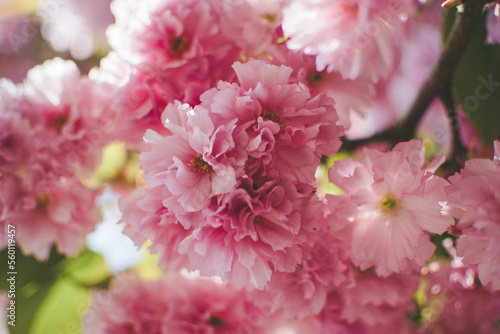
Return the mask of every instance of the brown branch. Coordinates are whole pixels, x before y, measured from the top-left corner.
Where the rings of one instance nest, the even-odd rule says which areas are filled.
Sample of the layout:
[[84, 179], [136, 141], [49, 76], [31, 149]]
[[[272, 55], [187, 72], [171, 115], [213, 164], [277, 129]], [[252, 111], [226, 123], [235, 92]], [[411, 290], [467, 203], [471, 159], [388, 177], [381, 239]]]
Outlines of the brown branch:
[[450, 84], [441, 92], [439, 97], [445, 106], [450, 123], [451, 128], [452, 132], [452, 151], [451, 156], [448, 160], [448, 167], [446, 168], [450, 174], [451, 174], [463, 167], [467, 153], [467, 149], [463, 145], [460, 138], [459, 123], [458, 118], [458, 114], [452, 91], [451, 84]]
[[346, 140], [342, 146], [344, 149], [351, 150], [369, 142], [378, 141], [387, 141], [395, 145], [397, 142], [410, 140], [415, 137], [415, 132], [419, 122], [432, 101], [448, 88], [451, 82], [453, 74], [466, 48], [473, 31], [481, 15], [484, 5], [492, 0], [469, 0], [464, 2], [464, 10], [462, 14], [458, 13], [454, 24], [441, 54], [428, 79], [424, 84], [409, 110], [408, 115], [404, 121], [389, 129], [370, 138], [350, 141]]

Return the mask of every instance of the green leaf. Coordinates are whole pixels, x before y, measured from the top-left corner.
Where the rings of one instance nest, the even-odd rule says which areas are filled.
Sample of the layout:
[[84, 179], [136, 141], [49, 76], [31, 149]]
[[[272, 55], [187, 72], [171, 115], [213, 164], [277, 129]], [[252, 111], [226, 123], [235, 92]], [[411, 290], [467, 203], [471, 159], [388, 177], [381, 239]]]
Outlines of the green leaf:
[[[488, 45], [485, 43], [487, 31], [486, 30], [486, 13], [481, 18], [471, 37], [466, 50], [461, 59], [455, 72], [452, 80], [453, 88], [464, 113], [470, 120], [476, 129], [483, 143], [491, 146], [494, 139], [500, 138], [500, 45]], [[443, 29], [446, 37], [451, 28], [455, 15], [452, 11], [448, 11], [444, 21], [445, 23]]]
[[93, 287], [108, 282], [110, 275], [105, 260], [101, 255], [86, 249], [75, 258], [68, 259], [65, 268], [65, 273], [81, 285], [85, 287]]
[[[47, 261], [40, 261], [31, 256], [27, 256], [22, 253], [20, 249], [16, 247], [15, 250], [15, 269], [17, 273], [16, 282], [17, 287], [21, 288], [33, 281], [40, 283], [49, 282], [57, 275], [57, 269], [56, 267], [65, 257], [56, 251], [55, 247], [52, 247], [51, 252]], [[0, 261], [7, 264], [8, 249], [6, 248], [0, 252]], [[0, 280], [0, 290], [6, 291], [8, 287], [6, 280]]]
[[[85, 250], [74, 258], [66, 258], [56, 252], [54, 246], [47, 261], [41, 262], [30, 256], [24, 256], [20, 250], [16, 248], [15, 299], [16, 311], [15, 326], [8, 326], [11, 334], [42, 333], [46, 334], [55, 333], [81, 333], [80, 318], [81, 314], [89, 302], [90, 287], [99, 286], [106, 286], [110, 278], [109, 272], [102, 256], [89, 250]], [[3, 274], [0, 283], [0, 290], [9, 292], [10, 286]], [[8, 249], [0, 251], [0, 259], [7, 261]]]
[[78, 285], [66, 278], [61, 278], [52, 286], [45, 299], [40, 306], [34, 317], [30, 330], [25, 333], [34, 334], [52, 334], [67, 333], [78, 334], [82, 333], [81, 317], [90, 303], [90, 289]]
[[[44, 262], [40, 262], [33, 257], [23, 255], [20, 249], [16, 248], [15, 271], [15, 289], [11, 290], [9, 284], [3, 274], [1, 276], [0, 289], [7, 292], [12, 291], [15, 296], [11, 299], [15, 301], [15, 326], [8, 326], [9, 330], [11, 334], [24, 334], [28, 333], [33, 318], [39, 306], [42, 302], [56, 278], [60, 270], [59, 265], [64, 257], [56, 252], [55, 247], [53, 247], [48, 260]], [[5, 249], [0, 252], [0, 260], [7, 262], [8, 249]]]

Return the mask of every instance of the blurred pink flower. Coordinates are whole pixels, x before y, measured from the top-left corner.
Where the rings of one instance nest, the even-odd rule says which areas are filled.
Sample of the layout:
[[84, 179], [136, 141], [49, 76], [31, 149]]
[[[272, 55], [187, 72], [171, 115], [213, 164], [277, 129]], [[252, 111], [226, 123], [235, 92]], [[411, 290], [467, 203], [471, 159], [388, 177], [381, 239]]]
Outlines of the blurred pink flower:
[[[34, 179], [27, 181], [5, 174], [0, 180], [0, 202], [5, 202], [5, 211], [3, 215], [7, 223], [15, 226], [16, 232], [16, 241], [25, 255], [32, 255], [41, 260], [47, 260], [52, 244], [56, 245], [59, 252], [69, 256], [74, 255], [83, 249], [86, 235], [92, 231], [100, 220], [100, 216], [95, 203], [97, 192], [86, 188], [78, 181], [72, 179], [60, 178], [56, 181], [52, 180], [44, 180], [43, 174], [39, 173], [30, 176]], [[0, 240], [0, 246], [6, 246], [7, 241], [3, 234]]]
[[470, 333], [487, 334], [498, 333], [500, 314], [500, 292], [492, 292], [484, 287], [480, 286], [474, 269], [468, 266], [456, 268], [442, 265], [424, 276], [426, 299], [427, 303], [423, 307], [432, 309], [430, 316], [424, 326], [415, 328], [414, 333], [431, 334], [466, 334]]
[[199, 333], [216, 334], [253, 332], [264, 333], [265, 321], [262, 317], [262, 311], [246, 298], [244, 292], [236, 290], [230, 286], [224, 286], [204, 278], [188, 279], [175, 273], [166, 274], [157, 281], [142, 281], [134, 273], [126, 272], [113, 278], [109, 291], [94, 291], [92, 305], [83, 318], [83, 326], [86, 333], [105, 334], [151, 333], [166, 334], [174, 333], [182, 334]]
[[328, 72], [339, 71], [344, 78], [354, 79], [361, 77], [375, 82], [388, 76], [395, 64], [398, 54], [395, 38], [395, 31], [405, 31], [405, 23], [409, 17], [415, 13], [416, 7], [414, 1], [408, 0], [401, 1], [387, 0], [351, 0], [331, 1], [319, 0], [313, 1], [293, 0], [289, 6], [284, 8], [283, 17], [283, 30], [290, 38], [287, 42], [287, 46], [293, 50], [299, 50], [309, 55], [316, 55], [316, 70], [320, 72], [326, 69]]
[[[442, 8], [436, 3], [427, 8], [416, 18], [409, 22], [411, 28], [407, 34], [399, 34], [395, 37], [401, 51], [398, 60], [390, 74], [385, 79], [381, 80], [375, 85], [375, 92], [371, 109], [366, 111], [364, 117], [354, 112], [351, 116], [352, 127], [345, 135], [350, 139], [367, 138], [378, 132], [385, 130], [404, 118], [409, 110], [413, 101], [419, 93], [421, 87], [429, 75], [440, 54], [442, 47], [441, 29], [442, 25]], [[434, 139], [445, 147], [439, 153], [444, 153], [451, 142], [451, 131], [447, 125], [449, 122], [441, 103], [433, 103], [426, 113], [428, 118], [433, 116], [428, 114], [436, 114], [440, 115], [439, 130], [439, 135]]]
[[485, 159], [471, 159], [466, 161], [464, 169], [449, 178], [451, 185], [446, 188], [449, 204], [458, 209], [460, 221], [455, 227], [462, 233], [462, 237], [457, 240], [457, 255], [462, 257], [463, 264], [477, 264], [479, 277], [483, 285], [490, 285], [495, 290], [500, 290], [500, 141], [494, 141], [495, 153], [493, 160]]
[[[112, 2], [111, 8], [117, 22], [109, 28], [107, 32], [110, 44], [120, 57], [134, 65], [139, 67], [141, 72], [145, 72], [153, 76], [160, 82], [160, 87], [164, 84], [178, 87], [177, 95], [181, 94], [186, 95], [192, 85], [198, 85], [197, 95], [214, 86], [218, 80], [232, 80], [234, 76], [230, 69], [231, 64], [239, 57], [239, 49], [220, 32], [220, 19], [212, 1], [205, 1], [185, 0], [181, 1], [161, 0], [146, 1], [124, 0], [117, 0]], [[178, 99], [184, 102], [191, 103], [196, 101], [187, 99], [183, 96], [169, 96], [169, 102]]]
[[[106, 106], [106, 102], [91, 82], [83, 78], [73, 62], [55, 58], [35, 67], [29, 71], [24, 82], [16, 86], [5, 80], [1, 81], [1, 90], [0, 117], [3, 121], [0, 150], [0, 202], [2, 206], [1, 224], [13, 224], [19, 232], [17, 236], [19, 246], [25, 254], [32, 254], [40, 259], [46, 259], [54, 242], [61, 253], [71, 256], [83, 248], [86, 234], [93, 230], [99, 218], [95, 205], [96, 191], [85, 188], [79, 179], [88, 176], [97, 166], [100, 161], [102, 148], [109, 140], [102, 116]], [[6, 238], [2, 236], [1, 244], [5, 246]]]
[[101, 149], [110, 139], [108, 132], [105, 114], [107, 107], [108, 99], [92, 82], [81, 76], [75, 62], [54, 58], [32, 68], [20, 88], [21, 94], [15, 111], [24, 116], [30, 123], [32, 136], [37, 138], [35, 146], [30, 149], [37, 151], [36, 157], [37, 163], [45, 164], [53, 167], [45, 167], [47, 173], [74, 175], [81, 177], [88, 176], [98, 165], [101, 159]]
[[382, 325], [386, 322], [389, 314], [391, 315], [391, 321], [395, 321], [402, 324], [407, 323], [406, 315], [414, 310], [415, 306], [412, 297], [417, 290], [420, 276], [418, 273], [409, 275], [395, 274], [383, 278], [376, 275], [373, 270], [369, 270], [362, 272], [354, 269], [354, 279], [341, 286], [339, 290], [344, 303], [341, 313], [342, 317], [350, 323], [357, 321], [364, 323], [369, 326], [374, 327]]

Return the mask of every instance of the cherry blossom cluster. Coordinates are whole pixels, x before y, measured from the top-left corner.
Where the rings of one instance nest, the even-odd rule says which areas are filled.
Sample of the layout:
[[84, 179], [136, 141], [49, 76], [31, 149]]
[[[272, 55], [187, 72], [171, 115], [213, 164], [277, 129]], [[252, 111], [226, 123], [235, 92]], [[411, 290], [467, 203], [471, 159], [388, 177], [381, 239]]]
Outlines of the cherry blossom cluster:
[[225, 287], [209, 279], [188, 279], [176, 273], [167, 274], [157, 281], [144, 281], [136, 274], [132, 272], [126, 272], [116, 276], [111, 283], [109, 291], [94, 293], [91, 305], [83, 319], [85, 333], [228, 333], [251, 332], [266, 333], [262, 316], [262, 311], [247, 298], [243, 292], [230, 287]]
[[[115, 276], [108, 291], [96, 291], [83, 323], [86, 333], [468, 333], [494, 333], [500, 320], [500, 142], [495, 140], [493, 158], [468, 159], [461, 170], [448, 178], [440, 169], [452, 151], [452, 128], [442, 103], [433, 101], [417, 130], [423, 135], [430, 133], [437, 147], [429, 153], [429, 142], [420, 138], [391, 145], [368, 145], [327, 169], [326, 159], [342, 151], [342, 138], [367, 138], [402, 119], [441, 51], [442, 12], [438, 5], [411, 0], [222, 0], [112, 0], [110, 8], [115, 20], [105, 32], [111, 51], [85, 76], [73, 61], [56, 58], [30, 69], [22, 83], [0, 79], [0, 228], [15, 224], [17, 242], [24, 253], [45, 261], [53, 244], [64, 255], [74, 255], [84, 247], [85, 238], [100, 220], [95, 201], [101, 189], [92, 189], [84, 182], [100, 164], [102, 148], [113, 141], [124, 141], [129, 150], [138, 152], [144, 184], [120, 198], [124, 232], [140, 247], [149, 240], [151, 252], [158, 255], [158, 266], [167, 272], [158, 281], [147, 281], [129, 272]], [[57, 16], [43, 21], [44, 32], [53, 43], [83, 58], [98, 39], [81, 44], [58, 26]], [[498, 2], [489, 6], [487, 43], [499, 43]], [[465, 118], [457, 123], [464, 139], [477, 135]], [[204, 277], [189, 280], [178, 272], [187, 269]], [[0, 247], [6, 247], [7, 239], [0, 233]], [[324, 193], [326, 183], [337, 191]], [[437, 255], [444, 248], [448, 258]]]
[[[16, 85], [5, 79], [1, 79], [0, 124], [0, 224], [5, 231], [7, 224], [16, 225], [18, 243], [25, 254], [32, 254], [40, 259], [47, 259], [52, 243], [56, 244], [59, 252], [70, 256], [82, 250], [86, 235], [93, 230], [99, 219], [99, 213], [94, 203], [99, 191], [86, 188], [81, 181], [93, 171], [101, 159], [101, 149], [107, 143], [106, 118], [102, 117], [106, 107], [105, 99], [99, 97], [103, 94], [87, 77], [82, 77], [75, 63], [56, 58], [30, 69], [23, 83]], [[7, 237], [3, 232], [0, 236], [0, 246], [7, 246]]]

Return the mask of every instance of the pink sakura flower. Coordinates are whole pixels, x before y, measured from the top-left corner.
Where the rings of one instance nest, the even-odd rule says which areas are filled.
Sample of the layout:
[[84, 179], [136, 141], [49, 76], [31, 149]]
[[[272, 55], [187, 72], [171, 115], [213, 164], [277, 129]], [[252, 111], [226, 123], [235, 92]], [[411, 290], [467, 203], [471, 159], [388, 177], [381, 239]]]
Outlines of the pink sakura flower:
[[211, 111], [214, 117], [219, 117], [228, 122], [236, 118], [238, 127], [243, 127], [245, 133], [241, 135], [249, 140], [245, 149], [253, 159], [249, 159], [249, 165], [255, 162], [261, 170], [276, 170], [282, 176], [290, 177], [298, 182], [309, 183], [314, 181], [314, 174], [319, 162], [320, 155], [330, 155], [335, 153], [341, 145], [339, 138], [343, 133], [343, 128], [337, 124], [338, 117], [333, 106], [333, 101], [323, 93], [312, 97], [307, 87], [301, 83], [288, 84], [293, 69], [285, 66], [280, 67], [255, 60], [244, 64], [237, 62], [233, 65], [239, 80], [239, 86], [235, 84], [220, 83], [217, 89], [210, 90], [201, 96], [202, 105]]
[[[303, 203], [317, 203], [311, 183], [321, 154], [333, 154], [339, 147], [342, 128], [334, 124], [337, 119], [331, 100], [322, 95], [311, 97], [307, 88], [301, 84], [287, 84], [292, 69], [267, 64], [261, 61], [254, 61], [234, 64], [241, 85], [221, 81], [218, 88], [207, 91], [201, 96], [202, 104], [192, 108], [179, 102], [169, 104], [161, 117], [169, 134], [163, 136], [150, 130], [144, 136], [150, 148], [140, 156], [141, 166], [144, 171], [144, 178], [152, 189], [137, 205], [127, 217], [137, 217], [142, 211], [147, 213], [140, 223], [128, 222], [134, 232], [148, 224], [148, 237], [155, 240], [155, 251], [166, 255], [161, 267], [170, 265], [170, 254], [180, 253], [182, 258], [187, 255], [191, 269], [199, 269], [204, 276], [217, 275], [239, 287], [247, 286], [263, 289], [273, 272], [292, 272], [301, 260], [302, 252], [299, 246], [308, 241], [303, 224], [309, 221], [312, 209]], [[160, 251], [165, 244], [163, 234], [172, 238], [174, 252]], [[158, 223], [173, 214], [180, 223]]]
[[239, 49], [220, 32], [220, 19], [212, 2], [191, 0], [185, 1], [158, 0], [148, 1], [119, 0], [112, 2], [111, 8], [117, 22], [109, 28], [107, 32], [110, 44], [120, 57], [140, 68], [140, 71], [152, 75], [159, 82], [161, 87], [165, 84], [168, 92], [169, 85], [177, 88], [175, 96], [168, 95], [169, 103], [176, 99], [189, 103], [196, 102], [187, 98], [193, 99], [204, 91], [214, 86], [218, 80], [232, 80], [234, 76], [229, 67], [239, 57]]
[[[72, 62], [56, 58], [30, 70], [24, 83], [15, 87], [2, 81], [1, 92], [2, 100], [0, 112], [2, 132], [0, 136], [0, 186], [1, 224], [13, 224], [19, 232], [16, 237], [24, 253], [33, 255], [40, 259], [47, 259], [51, 245], [55, 243], [61, 253], [72, 255], [83, 248], [86, 234], [93, 230], [99, 218], [95, 205], [96, 191], [85, 188], [77, 178], [86, 176], [94, 170], [100, 159], [102, 146], [109, 141], [104, 121], [101, 117], [106, 106], [105, 100], [90, 81], [81, 78], [76, 65]], [[6, 240], [3, 236], [0, 244], [5, 245]]]
[[339, 288], [344, 304], [341, 313], [342, 318], [351, 323], [358, 321], [363, 323], [370, 327], [376, 327], [384, 324], [390, 316], [394, 322], [403, 326], [408, 324], [407, 315], [413, 311], [415, 307], [412, 297], [417, 290], [420, 276], [413, 274], [409, 275], [393, 274], [384, 278], [377, 276], [373, 270], [369, 270], [362, 272], [354, 269], [354, 279], [349, 280]]
[[37, 158], [41, 163], [56, 164], [58, 169], [70, 175], [75, 174], [80, 177], [89, 175], [97, 166], [101, 158], [101, 149], [109, 140], [107, 122], [106, 117], [102, 117], [106, 111], [109, 99], [90, 81], [85, 78], [81, 78], [79, 70], [74, 62], [55, 58], [35, 67], [29, 71], [21, 89], [22, 93], [16, 111], [29, 120], [34, 137], [38, 137], [39, 144]]
[[302, 0], [294, 0], [284, 9], [283, 18], [283, 30], [290, 38], [287, 42], [287, 46], [293, 50], [299, 50], [309, 55], [316, 55], [316, 68], [319, 73], [325, 69], [329, 72], [338, 70], [344, 78], [354, 79], [361, 77], [377, 82], [380, 77], [387, 77], [395, 64], [398, 52], [395, 37], [395, 31], [405, 30], [405, 22], [409, 16], [414, 14], [416, 8], [414, 1], [408, 0], [400, 1], [374, 0], [350, 0], [332, 1], [318, 0], [313, 2]]
[[298, 264], [293, 272], [275, 272], [263, 292], [257, 291], [252, 294], [259, 301], [267, 301], [273, 297], [273, 311], [282, 310], [283, 317], [292, 318], [303, 318], [320, 312], [325, 305], [328, 292], [345, 282], [347, 273], [346, 259], [342, 258], [342, 247], [344, 246], [319, 227], [314, 227], [315, 241], [311, 246], [304, 247], [302, 261]]
[[134, 242], [138, 246], [142, 245], [149, 239], [152, 243], [149, 249], [153, 253], [158, 255], [158, 265], [162, 268], [170, 270], [177, 270], [190, 267], [187, 255], [179, 253], [178, 249], [180, 243], [192, 233], [192, 229], [185, 229], [178, 221], [172, 213], [168, 211], [162, 203], [164, 197], [166, 197], [165, 192], [169, 192], [164, 188], [160, 187], [148, 188], [139, 188], [127, 196], [120, 199], [120, 208], [123, 213], [121, 223], [125, 224], [124, 234], [128, 235]]
[[100, 67], [92, 69], [89, 73], [89, 78], [97, 84], [99, 88], [106, 92], [110, 97], [110, 104], [107, 114], [113, 125], [111, 135], [116, 139], [125, 141], [128, 147], [133, 150], [145, 149], [143, 137], [146, 130], [150, 129], [163, 134], [168, 133], [162, 124], [161, 115], [170, 98], [183, 98], [177, 93], [175, 88], [166, 83], [160, 84], [153, 75], [144, 71], [121, 58], [117, 53], [112, 51], [100, 61]]
[[450, 205], [461, 210], [455, 211], [460, 222], [455, 226], [464, 235], [457, 240], [457, 255], [462, 257], [463, 264], [477, 264], [479, 277], [482, 284], [486, 285], [490, 284], [494, 290], [500, 290], [500, 156], [500, 141], [494, 141], [495, 153], [493, 161], [486, 159], [471, 159], [466, 162], [464, 168], [458, 173], [449, 178], [451, 185], [446, 188]]
[[300, 52], [291, 51], [286, 48], [285, 44], [279, 44], [268, 47], [266, 51], [272, 56], [272, 63], [276, 65], [283, 64], [292, 68], [293, 72], [291, 78], [291, 82], [300, 82], [308, 86], [312, 95], [323, 93], [334, 99], [334, 106], [339, 118], [339, 122], [347, 131], [350, 127], [352, 113], [363, 117], [371, 108], [373, 97], [375, 92], [372, 81], [360, 78], [354, 80], [343, 78], [341, 74], [337, 71], [328, 72], [325, 70], [318, 72], [315, 66], [315, 57], [306, 55]]
[[20, 173], [30, 160], [32, 153], [32, 138], [29, 134], [31, 128], [28, 120], [24, 118], [19, 114], [2, 108], [4, 110], [0, 110], [0, 175], [7, 173]]
[[242, 50], [247, 58], [260, 57], [274, 41], [276, 37], [275, 32], [281, 24], [282, 18], [282, 9], [285, 1], [281, 0], [248, 0], [236, 2], [224, 1], [215, 3], [221, 17], [220, 23], [222, 33]]
[[[370, 110], [366, 111], [364, 117], [354, 113], [351, 118], [352, 128], [346, 132], [346, 137], [351, 139], [366, 138], [391, 126], [404, 118], [412, 103], [436, 62], [441, 51], [442, 47], [441, 26], [442, 8], [436, 3], [423, 11], [416, 19], [412, 20], [411, 31], [407, 34], [398, 36], [397, 40], [401, 50], [398, 62], [387, 78], [378, 82], [375, 86], [375, 92]], [[444, 138], [450, 138], [451, 132], [448, 128], [448, 118], [441, 116], [440, 127], [436, 138], [440, 145]], [[436, 113], [440, 115], [446, 114], [444, 108], [440, 102], [433, 104], [426, 114]]]
[[301, 228], [303, 223], [302, 216], [305, 209], [307, 215], [307, 203], [314, 202], [312, 187], [299, 188], [292, 183], [276, 179], [260, 185], [247, 178], [241, 180], [238, 188], [217, 202], [213, 201], [211, 206], [207, 211], [206, 223], [202, 224], [187, 238], [180, 245], [179, 252], [188, 254], [192, 269], [199, 269], [201, 274], [205, 276], [217, 275], [226, 282], [230, 282], [239, 289], [243, 287], [263, 289], [274, 272], [292, 272], [302, 259], [302, 252], [299, 245], [307, 241]]
[[434, 176], [433, 172], [442, 161], [442, 156], [438, 157], [425, 168], [422, 140], [414, 140], [399, 144], [390, 152], [364, 149], [364, 162], [355, 161], [350, 158], [336, 163], [329, 173], [330, 180], [345, 191], [350, 200], [349, 205], [332, 218], [331, 226], [337, 225], [336, 219], [340, 220], [339, 225], [351, 230], [352, 246], [351, 260], [363, 270], [374, 266], [377, 275], [385, 277], [393, 273], [402, 273], [422, 267], [432, 255], [435, 247], [425, 232], [442, 234], [453, 222], [452, 217], [444, 215], [442, 201], [445, 201], [444, 187], [447, 183], [444, 179]]
[[94, 291], [91, 307], [83, 317], [83, 326], [86, 333], [104, 334], [153, 333], [163, 334], [174, 333], [184, 334], [195, 333], [203, 333], [212, 334], [264, 332], [265, 320], [262, 315], [262, 311], [247, 299], [244, 292], [236, 290], [230, 286], [224, 286], [207, 279], [188, 279], [177, 274], [170, 273], [155, 281], [141, 281], [136, 274], [127, 272], [117, 276], [112, 280], [110, 289], [106, 291]]
[[[406, 317], [407, 307], [403, 308], [393, 307], [382, 300], [379, 305], [362, 306], [358, 312], [361, 320], [366, 313], [368, 318], [372, 317], [376, 314], [379, 318], [377, 323], [373, 325], [358, 319], [350, 321], [343, 317], [345, 303], [339, 293], [341, 290], [334, 290], [329, 292], [325, 306], [316, 318], [321, 324], [321, 330], [317, 333], [327, 334], [331, 333], [346, 334], [370, 334], [374, 333], [378, 334], [391, 333], [408, 333], [411, 327]], [[371, 291], [368, 295], [367, 300], [372, 296], [381, 296], [375, 291]], [[391, 290], [390, 283], [386, 290]], [[392, 295], [396, 294], [392, 291]], [[373, 311], [377, 308], [377, 312]]]
[[148, 184], [153, 187], [165, 185], [171, 195], [164, 200], [164, 204], [170, 209], [187, 228], [197, 223], [191, 218], [205, 208], [212, 197], [227, 193], [235, 187], [237, 182], [234, 160], [231, 155], [235, 145], [231, 133], [234, 125], [216, 127], [210, 118], [208, 111], [199, 106], [192, 109], [187, 105], [178, 102], [167, 106], [163, 115], [165, 126], [172, 134], [164, 137], [151, 130], [146, 131], [145, 141], [151, 146], [151, 151], [142, 153], [140, 157], [142, 167], [145, 172], [144, 177]]
[[[99, 221], [100, 217], [95, 205], [97, 192], [87, 189], [79, 182], [72, 179], [60, 178], [55, 182], [51, 180], [44, 180], [43, 174], [36, 173], [32, 180], [26, 181], [7, 175], [0, 178], [0, 203], [3, 202], [5, 206], [3, 216], [8, 224], [14, 225], [16, 229], [16, 240], [24, 254], [32, 255], [41, 260], [47, 260], [52, 244], [56, 244], [59, 252], [68, 255], [73, 255], [83, 249], [86, 235], [91, 232]], [[7, 241], [2, 237], [0, 241], [0, 245], [5, 246]]]

